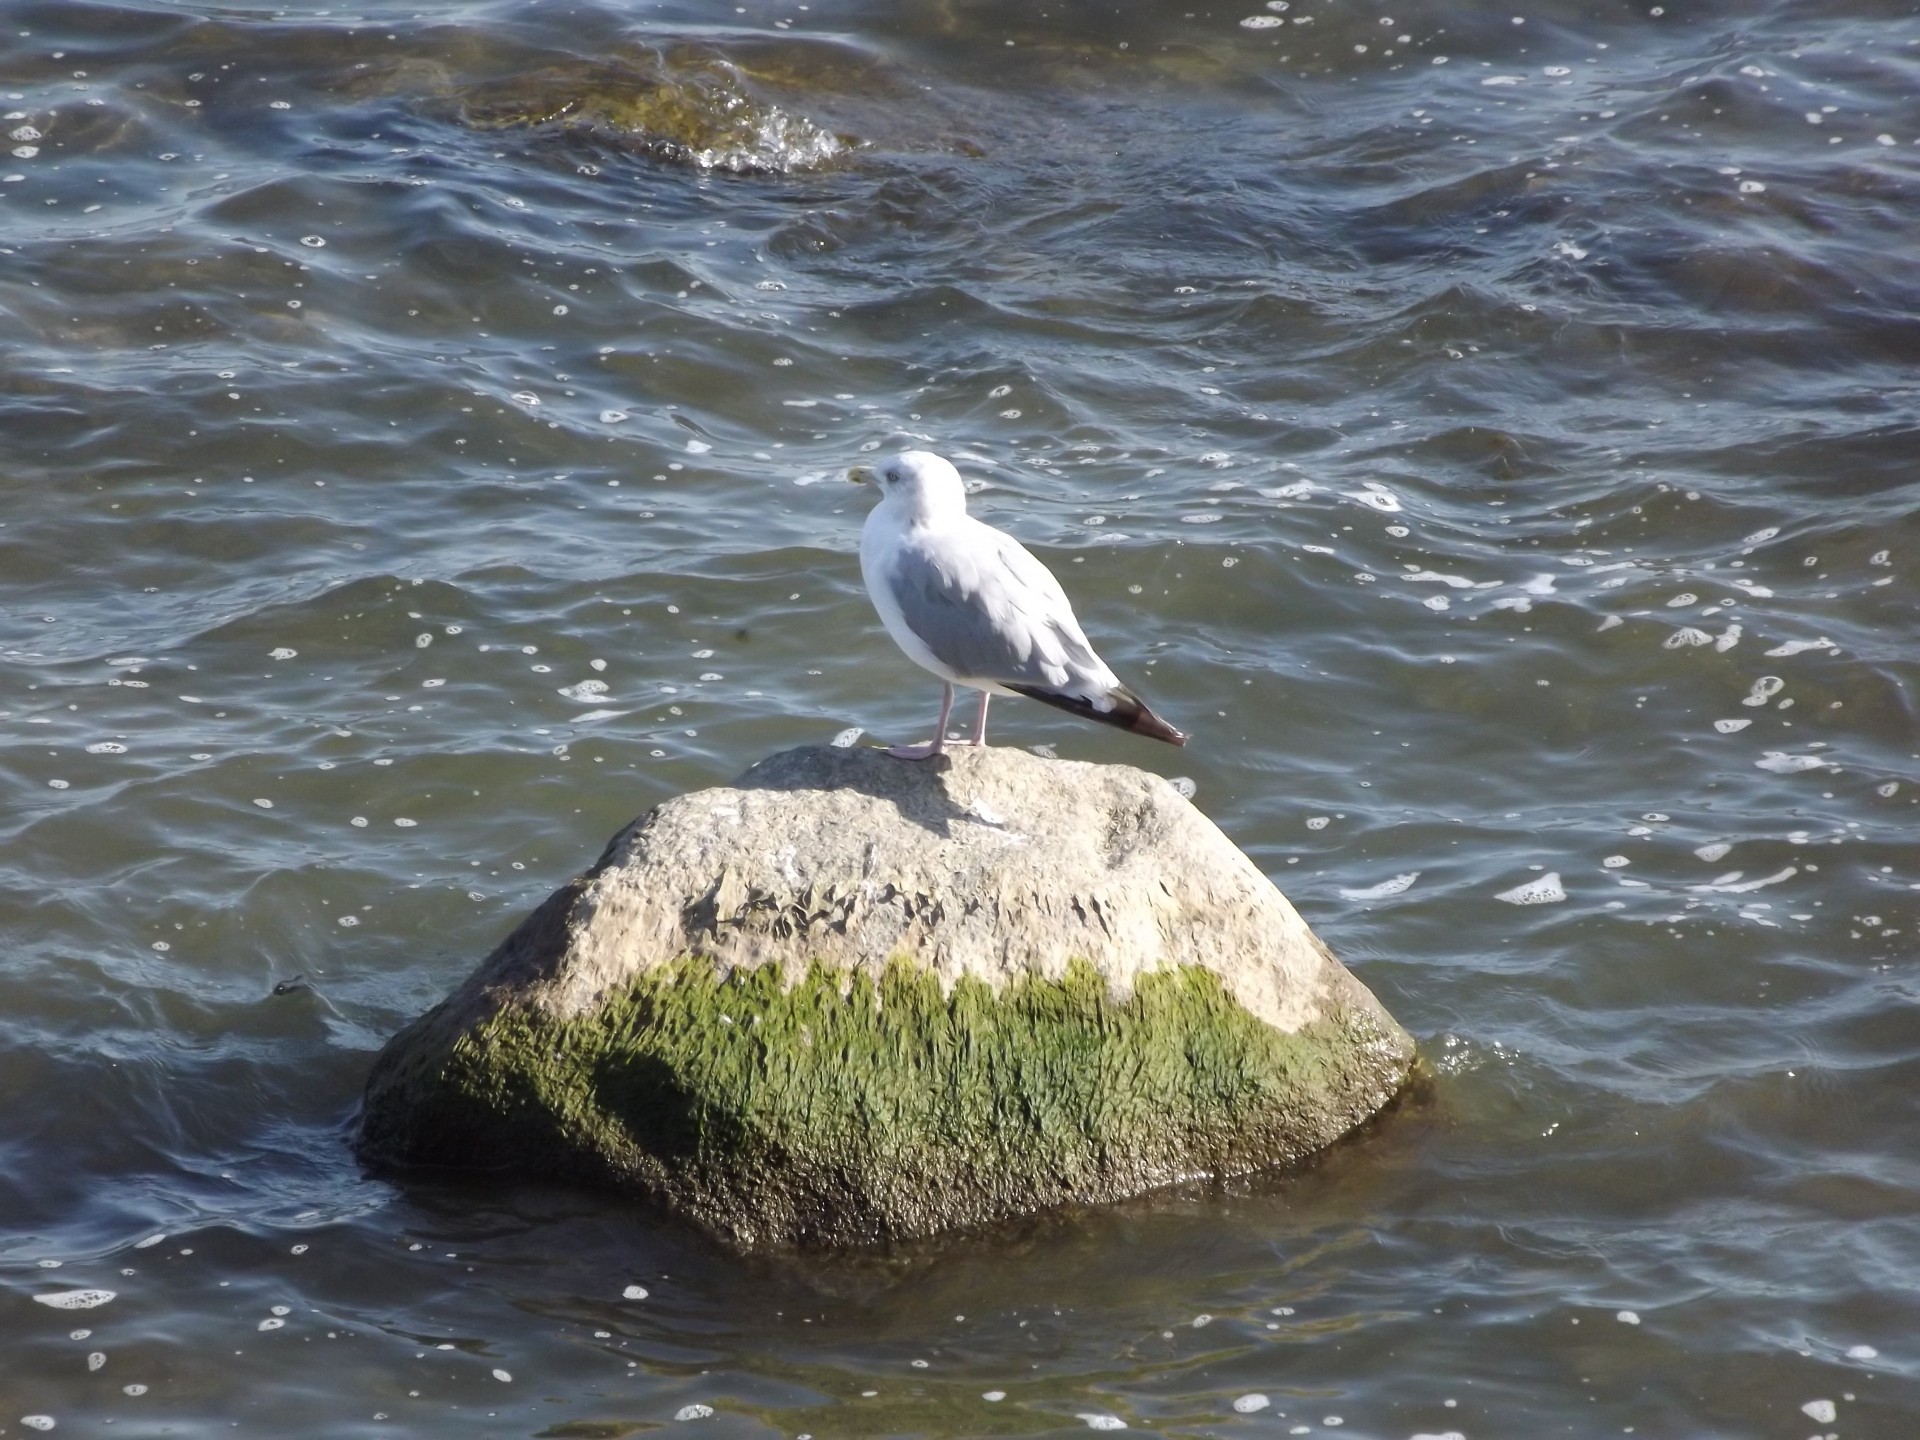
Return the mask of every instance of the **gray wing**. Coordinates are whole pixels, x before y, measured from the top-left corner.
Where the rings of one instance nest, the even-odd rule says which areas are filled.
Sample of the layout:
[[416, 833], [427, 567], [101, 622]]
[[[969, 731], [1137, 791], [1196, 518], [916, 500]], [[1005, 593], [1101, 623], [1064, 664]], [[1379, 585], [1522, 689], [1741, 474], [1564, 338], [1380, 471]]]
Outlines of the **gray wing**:
[[1088, 643], [1057, 580], [1045, 566], [1010, 537], [977, 521], [964, 526], [913, 537], [901, 550], [889, 581], [905, 623], [938, 659], [960, 677], [1103, 695], [1119, 682]]

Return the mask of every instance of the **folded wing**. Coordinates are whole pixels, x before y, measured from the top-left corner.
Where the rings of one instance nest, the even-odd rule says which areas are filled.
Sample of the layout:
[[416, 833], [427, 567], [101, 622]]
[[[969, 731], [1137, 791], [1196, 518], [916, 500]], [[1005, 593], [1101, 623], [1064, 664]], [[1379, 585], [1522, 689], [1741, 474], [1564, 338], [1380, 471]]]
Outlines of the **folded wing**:
[[1097, 708], [1119, 682], [1088, 642], [1059, 583], [1047, 568], [1013, 539], [971, 519], [964, 527], [914, 535], [902, 546], [887, 581], [906, 624], [942, 663], [964, 680], [1027, 693], [1038, 690], [1078, 696]]

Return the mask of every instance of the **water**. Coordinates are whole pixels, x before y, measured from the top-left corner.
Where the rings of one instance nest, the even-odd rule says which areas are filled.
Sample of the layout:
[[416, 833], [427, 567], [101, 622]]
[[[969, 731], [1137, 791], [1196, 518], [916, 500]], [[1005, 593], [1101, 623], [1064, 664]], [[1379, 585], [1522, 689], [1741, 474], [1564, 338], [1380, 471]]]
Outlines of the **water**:
[[[1920, 1411], [1920, 1253], [1913, 627], [1920, 429], [1920, 21], [1906, 3], [1455, 6], [1295, 0], [1292, 9], [820, 3], [250, 9], [9, 2], [0, 29], [0, 436], [0, 1095], [0, 1430], [89, 1434], [620, 1435], [680, 1423], [727, 1435], [1339, 1432], [1354, 1437], [1895, 1435]], [[858, 585], [850, 462], [910, 440], [958, 457], [982, 513], [1050, 561], [1113, 666], [1196, 740], [1179, 753], [1013, 701], [996, 708], [997, 739], [1180, 776], [1424, 1045], [1430, 1089], [1305, 1172], [876, 1257], [740, 1260], [604, 1197], [508, 1181], [391, 1183], [358, 1171], [346, 1142], [370, 1057], [631, 816], [793, 743], [921, 738], [938, 694], [887, 642]], [[76, 1289], [114, 1292], [91, 1309], [32, 1303]]]

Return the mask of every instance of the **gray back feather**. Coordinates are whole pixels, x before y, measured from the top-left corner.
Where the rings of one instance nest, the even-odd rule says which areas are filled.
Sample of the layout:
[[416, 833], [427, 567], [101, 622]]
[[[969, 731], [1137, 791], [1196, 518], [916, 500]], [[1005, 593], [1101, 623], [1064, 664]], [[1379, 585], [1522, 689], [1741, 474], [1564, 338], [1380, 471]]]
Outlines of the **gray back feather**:
[[963, 677], [1047, 687], [1081, 689], [1108, 672], [1084, 637], [1057, 579], [1012, 539], [982, 526], [999, 544], [962, 551], [932, 543], [906, 546], [888, 578], [907, 625], [944, 664]]

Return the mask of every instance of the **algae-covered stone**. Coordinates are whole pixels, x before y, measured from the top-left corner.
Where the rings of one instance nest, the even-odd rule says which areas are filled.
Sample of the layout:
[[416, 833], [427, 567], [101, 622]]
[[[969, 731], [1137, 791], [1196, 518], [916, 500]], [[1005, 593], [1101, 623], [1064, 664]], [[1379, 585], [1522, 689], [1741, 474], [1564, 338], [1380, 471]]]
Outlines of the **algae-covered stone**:
[[482, 130], [515, 127], [570, 132], [701, 169], [748, 173], [786, 173], [818, 168], [849, 153], [859, 143], [851, 137], [837, 134], [752, 93], [740, 67], [717, 55], [677, 55], [590, 62], [571, 61], [529, 73], [517, 73], [467, 87], [460, 96], [460, 113], [467, 123]]
[[677, 797], [617, 834], [596, 866], [545, 901], [454, 994], [391, 1041], [368, 1081], [361, 1150], [374, 1163], [512, 1167], [615, 1183], [743, 1245], [864, 1242], [921, 1235], [1073, 1201], [1106, 1201], [1181, 1180], [1249, 1174], [1317, 1151], [1379, 1109], [1408, 1078], [1413, 1043], [1245, 855], [1163, 779], [1131, 768], [1045, 760], [1015, 749], [964, 750], [918, 765], [866, 750], [807, 748], [772, 756], [728, 787]]

